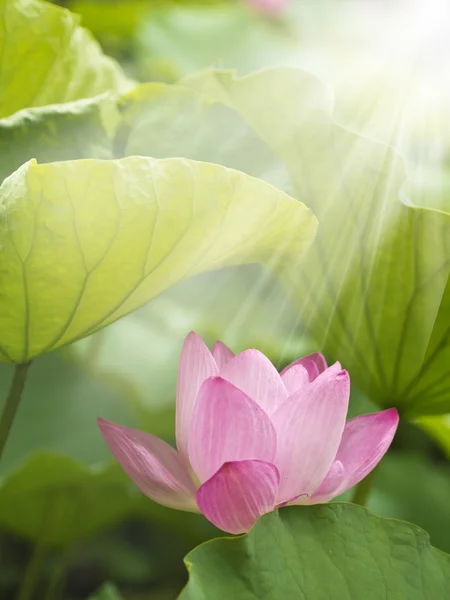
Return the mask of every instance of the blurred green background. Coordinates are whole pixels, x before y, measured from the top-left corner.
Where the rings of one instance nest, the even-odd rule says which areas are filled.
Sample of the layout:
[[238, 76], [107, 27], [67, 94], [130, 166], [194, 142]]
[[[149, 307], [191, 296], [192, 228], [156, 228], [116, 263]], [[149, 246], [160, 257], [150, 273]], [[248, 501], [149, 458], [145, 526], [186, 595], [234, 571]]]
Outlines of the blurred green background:
[[[204, 275], [178, 285], [140, 310], [91, 337], [61, 351], [39, 358], [32, 366], [25, 394], [1, 464], [0, 525], [0, 598], [21, 600], [36, 565], [45, 565], [35, 600], [60, 595], [67, 600], [86, 599], [106, 581], [114, 581], [125, 600], [174, 600], [188, 578], [182, 559], [193, 546], [219, 533], [200, 516], [176, 512], [156, 505], [132, 487], [113, 460], [97, 429], [96, 416], [147, 430], [172, 442], [174, 431], [174, 402], [177, 361], [184, 337], [193, 328], [209, 343], [222, 338], [235, 352], [250, 346], [260, 348], [280, 367], [315, 348], [305, 334], [298, 314], [276, 283], [258, 267], [241, 267]], [[182, 76], [208, 66], [236, 68], [240, 74], [278, 63], [300, 66], [319, 74], [336, 94], [336, 114], [340, 122], [400, 148], [411, 167], [406, 189], [413, 201], [448, 210], [449, 148], [435, 132], [448, 124], [445, 88], [422, 97], [415, 104], [404, 99], [401, 60], [385, 69], [373, 64], [373, 46], [390, 10], [401, 20], [403, 2], [344, 1], [292, 2], [285, 13], [270, 19], [241, 2], [178, 2], [142, 0], [69, 0], [58, 3], [81, 15], [83, 24], [97, 37], [106, 53], [117, 58], [129, 76], [140, 81], [174, 82]], [[445, 433], [450, 417], [439, 417], [440, 421], [426, 420], [427, 430], [438, 429], [439, 446], [421, 427], [402, 422], [392, 450], [378, 469], [369, 508], [379, 515], [399, 518], [416, 523], [428, 531], [435, 546], [450, 553], [450, 466], [443, 450], [450, 445]], [[353, 388], [351, 415], [376, 410], [363, 395]], [[11, 366], [0, 365], [0, 398], [5, 396], [12, 374]], [[421, 55], [414, 82], [432, 77], [426, 56]], [[397, 110], [406, 104], [401, 132], [395, 127]], [[372, 98], [380, 86], [385, 92], [376, 103]], [[113, 600], [115, 596], [105, 588], [103, 598]]]

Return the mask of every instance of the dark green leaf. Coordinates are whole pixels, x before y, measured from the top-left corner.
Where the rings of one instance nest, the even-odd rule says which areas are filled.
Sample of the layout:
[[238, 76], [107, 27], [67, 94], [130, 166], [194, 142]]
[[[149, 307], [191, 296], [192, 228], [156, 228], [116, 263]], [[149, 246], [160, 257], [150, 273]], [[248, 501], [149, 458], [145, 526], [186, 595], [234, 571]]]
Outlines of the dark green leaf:
[[190, 575], [189, 582], [179, 600], [209, 600], [216, 598], [222, 600], [286, 600], [381, 600], [446, 600], [450, 595], [450, 556], [440, 552], [430, 545], [428, 536], [423, 530], [404, 522], [376, 517], [363, 508], [349, 504], [336, 503], [309, 507], [290, 507], [264, 516], [246, 536], [209, 541], [193, 551], [185, 558]]

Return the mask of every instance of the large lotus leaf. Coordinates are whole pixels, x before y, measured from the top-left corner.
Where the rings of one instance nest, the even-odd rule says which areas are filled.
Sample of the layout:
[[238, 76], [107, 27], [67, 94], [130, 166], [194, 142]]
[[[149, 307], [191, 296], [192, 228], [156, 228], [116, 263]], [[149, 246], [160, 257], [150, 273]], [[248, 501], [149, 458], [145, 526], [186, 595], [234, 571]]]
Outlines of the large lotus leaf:
[[116, 137], [115, 152], [120, 155], [142, 155], [161, 158], [182, 156], [186, 158], [211, 162], [240, 170], [248, 174], [265, 180], [279, 188], [288, 191], [290, 180], [286, 169], [281, 161], [239, 113], [232, 108], [219, 101], [209, 98], [198, 92], [181, 86], [152, 83], [139, 86], [119, 99], [118, 105], [122, 118], [122, 125]]
[[183, 82], [188, 85], [235, 107], [284, 161], [289, 168], [298, 199], [307, 199], [321, 222], [318, 235], [296, 276], [285, 280], [297, 303], [306, 326], [327, 354], [340, 360], [350, 371], [354, 381], [371, 397], [384, 406], [395, 405], [411, 414], [441, 413], [450, 410], [450, 396], [448, 363], [450, 352], [450, 285], [450, 215], [440, 211], [415, 207], [399, 196], [405, 176], [402, 161], [392, 148], [357, 135], [338, 126], [331, 117], [331, 101], [327, 92], [315, 78], [296, 69], [283, 68], [269, 70], [241, 79], [234, 78], [232, 73], [221, 71], [206, 71]]
[[65, 10], [37, 0], [25, 1], [1, 0], [0, 8], [3, 19], [0, 28], [0, 55], [2, 59], [0, 70], [0, 143], [0, 182], [27, 161], [34, 158], [41, 162], [82, 158], [112, 158], [111, 136], [118, 118], [114, 106], [107, 93], [125, 90], [132, 85], [113, 61], [103, 55], [97, 44], [84, 29], [78, 27], [79, 18]]
[[336, 503], [309, 507], [290, 507], [264, 516], [247, 535], [207, 542], [187, 555], [186, 564], [190, 573], [189, 581], [179, 600], [200, 600], [238, 598], [249, 600], [283, 600], [288, 597], [303, 600], [335, 598], [341, 600], [396, 600], [404, 597], [410, 600], [446, 600], [450, 594], [450, 556], [431, 547], [427, 533], [415, 526], [404, 522], [376, 517], [363, 508], [348, 504]]
[[39, 163], [82, 158], [112, 158], [112, 134], [118, 117], [111, 102], [102, 96], [94, 99], [82, 100], [60, 104], [21, 110], [8, 117], [0, 119], [0, 182], [29, 160], [35, 158]]
[[0, 0], [0, 23], [0, 117], [5, 117], [23, 108], [34, 107], [92, 97], [104, 92], [124, 90], [131, 87], [131, 82], [125, 77], [120, 68], [112, 59], [104, 56], [99, 46], [87, 31], [79, 26], [79, 18], [66, 10], [38, 0]]
[[314, 237], [317, 220], [306, 207], [264, 182], [220, 166], [181, 159], [157, 159], [131, 157], [114, 161], [85, 160], [39, 165], [33, 161], [26, 164], [4, 181], [0, 189], [1, 217], [0, 248], [0, 327], [3, 332], [0, 355], [3, 362], [22, 362], [88, 335], [134, 310], [178, 281], [210, 269], [236, 264], [257, 262], [280, 263], [290, 267]]

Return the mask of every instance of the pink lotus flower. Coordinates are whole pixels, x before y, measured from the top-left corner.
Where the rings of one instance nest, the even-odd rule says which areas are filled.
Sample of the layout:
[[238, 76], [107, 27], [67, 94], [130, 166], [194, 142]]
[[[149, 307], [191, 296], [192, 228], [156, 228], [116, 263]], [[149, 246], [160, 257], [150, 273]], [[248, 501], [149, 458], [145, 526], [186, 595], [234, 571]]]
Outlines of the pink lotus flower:
[[350, 388], [349, 374], [337, 363], [328, 368], [322, 355], [314, 354], [297, 360], [279, 373], [268, 359], [257, 350], [247, 350], [235, 356], [222, 342], [216, 342], [211, 353], [196, 333], [190, 333], [185, 340], [180, 360], [177, 385], [176, 434], [178, 452], [165, 442], [150, 434], [124, 427], [99, 419], [99, 425], [106, 442], [126, 473], [145, 494], [158, 503], [183, 510], [201, 511], [211, 522], [224, 531], [236, 534], [248, 531], [261, 515], [285, 504], [312, 504], [325, 502], [349, 489], [365, 477], [377, 464], [388, 449], [398, 425], [398, 415], [395, 409], [357, 417], [346, 422]]

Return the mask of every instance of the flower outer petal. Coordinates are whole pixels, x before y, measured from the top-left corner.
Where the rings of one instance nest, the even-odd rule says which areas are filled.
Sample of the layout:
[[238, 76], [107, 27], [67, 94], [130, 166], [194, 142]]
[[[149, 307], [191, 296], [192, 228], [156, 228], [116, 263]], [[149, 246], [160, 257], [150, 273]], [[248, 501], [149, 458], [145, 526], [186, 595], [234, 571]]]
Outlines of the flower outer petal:
[[155, 436], [142, 431], [132, 429], [115, 424], [102, 419], [98, 419], [98, 425], [105, 440], [115, 457], [125, 472], [144, 494], [160, 504], [178, 509], [196, 511], [195, 498], [195, 487], [181, 458], [174, 448]]
[[229, 533], [236, 534], [244, 533], [250, 530], [260, 516], [274, 509], [279, 483], [279, 472], [273, 464], [258, 460], [226, 462], [214, 475], [199, 488], [196, 495], [197, 504], [202, 513], [218, 528]]

